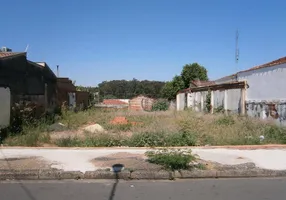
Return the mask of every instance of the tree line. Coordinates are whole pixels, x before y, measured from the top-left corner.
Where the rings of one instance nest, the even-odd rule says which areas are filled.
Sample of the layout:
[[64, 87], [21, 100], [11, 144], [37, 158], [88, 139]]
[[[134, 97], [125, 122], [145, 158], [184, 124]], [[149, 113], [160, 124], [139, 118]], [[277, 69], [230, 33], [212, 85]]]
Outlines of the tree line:
[[164, 98], [170, 100], [176, 99], [176, 94], [181, 90], [189, 87], [191, 81], [196, 80], [206, 81], [208, 78], [207, 71], [205, 67], [200, 65], [197, 63], [193, 63], [184, 65], [180, 74], [181, 75], [175, 75], [171, 81], [164, 82], [160, 81], [152, 81], [146, 80], [140, 81], [136, 79], [128, 80], [120, 80], [104, 81], [99, 84], [98, 83], [98, 87], [89, 87], [77, 86], [77, 90], [83, 91], [87, 91], [91, 93], [91, 98], [94, 98], [96, 96], [97, 101], [102, 101], [102, 99], [130, 99], [139, 95], [143, 95], [148, 96], [152, 98]]

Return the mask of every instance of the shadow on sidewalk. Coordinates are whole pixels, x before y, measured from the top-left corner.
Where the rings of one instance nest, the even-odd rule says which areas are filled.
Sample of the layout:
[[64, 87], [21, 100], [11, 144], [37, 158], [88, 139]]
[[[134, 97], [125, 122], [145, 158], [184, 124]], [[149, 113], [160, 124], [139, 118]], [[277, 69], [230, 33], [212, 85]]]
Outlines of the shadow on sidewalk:
[[7, 165], [9, 169], [14, 176], [14, 180], [18, 181], [18, 183], [20, 186], [22, 190], [23, 190], [30, 200], [37, 200], [33, 195], [29, 189], [20, 181], [22, 180], [18, 180], [14, 171], [11, 166], [9, 162], [9, 160], [2, 151], [0, 148], [1, 154], [2, 154], [4, 158], [7, 163]]
[[114, 184], [113, 185], [109, 198], [109, 200], [113, 200], [115, 195], [116, 189], [119, 182], [119, 174], [122, 170], [124, 167], [124, 165], [122, 164], [114, 164], [112, 167], [113, 171], [115, 174], [115, 179], [116, 179]]

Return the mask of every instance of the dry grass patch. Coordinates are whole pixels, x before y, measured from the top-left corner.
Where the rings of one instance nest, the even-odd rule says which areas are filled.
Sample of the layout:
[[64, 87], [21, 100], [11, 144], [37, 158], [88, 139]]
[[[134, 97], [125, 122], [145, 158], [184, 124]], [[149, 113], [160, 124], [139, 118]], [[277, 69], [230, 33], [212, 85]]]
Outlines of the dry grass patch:
[[51, 163], [49, 163], [46, 161], [40, 158], [34, 157], [26, 157], [22, 158], [14, 158], [0, 159], [0, 170], [32, 170], [47, 169], [51, 169]]
[[96, 158], [91, 161], [94, 165], [96, 167], [105, 169], [107, 168], [111, 169], [114, 164], [120, 164], [124, 165], [124, 168], [130, 170], [130, 171], [139, 170], [158, 170], [158, 171], [162, 169], [162, 166], [154, 164], [147, 162], [145, 155], [139, 154], [124, 153], [126, 152], [122, 153], [118, 153], [109, 155], [104, 157], [100, 157]]
[[[190, 146], [213, 145], [240, 145], [263, 144], [286, 144], [286, 129], [267, 122], [263, 122], [252, 118], [235, 115], [211, 114], [196, 113], [189, 110], [178, 112], [174, 111], [156, 112], [131, 112], [119, 110], [104, 110], [92, 109], [82, 112], [75, 113], [71, 112], [65, 112], [60, 122], [66, 125], [69, 130], [64, 132], [48, 134], [43, 129], [38, 129], [27, 131], [23, 134], [6, 139], [5, 143], [9, 145], [34, 146], [40, 146], [43, 144], [54, 144], [58, 146], [97, 147], [124, 146], [138, 147], [169, 146]], [[100, 133], [88, 134], [82, 130], [82, 127], [96, 123], [100, 125], [107, 131]], [[125, 118], [128, 123], [122, 124], [112, 124], [111, 121], [117, 117]], [[261, 135], [265, 136], [263, 140], [259, 139]]]

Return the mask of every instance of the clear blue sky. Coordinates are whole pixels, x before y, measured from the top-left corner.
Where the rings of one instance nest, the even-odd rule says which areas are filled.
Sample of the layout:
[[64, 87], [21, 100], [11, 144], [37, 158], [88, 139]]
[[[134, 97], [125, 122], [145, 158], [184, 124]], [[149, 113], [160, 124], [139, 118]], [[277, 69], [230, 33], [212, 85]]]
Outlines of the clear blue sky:
[[[60, 75], [69, 77], [82, 85], [95, 85], [104, 80], [123, 79], [129, 79], [170, 80], [175, 74], [179, 74], [184, 64], [188, 63], [197, 62], [206, 67], [211, 79], [215, 79], [225, 75], [279, 58], [286, 55], [286, 1], [282, 0], [164, 0], [74, 0], [67, 1], [61, 0], [48, 0], [44, 1], [34, 0], [19, 0], [1, 2], [1, 17], [0, 46], [7, 46], [16, 51], [23, 51], [29, 43], [28, 59], [35, 61], [46, 61], [55, 72], [56, 64], [60, 65]], [[240, 61], [236, 67], [235, 62], [235, 33], [237, 28], [240, 33], [239, 41], [240, 53]]]

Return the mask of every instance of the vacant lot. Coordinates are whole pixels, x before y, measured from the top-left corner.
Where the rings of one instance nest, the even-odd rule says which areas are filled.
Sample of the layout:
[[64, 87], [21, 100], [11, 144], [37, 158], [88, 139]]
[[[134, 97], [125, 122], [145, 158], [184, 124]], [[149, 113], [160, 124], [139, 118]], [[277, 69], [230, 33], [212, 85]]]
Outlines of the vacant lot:
[[[216, 114], [212, 115], [208, 114], [196, 113], [189, 111], [175, 112], [177, 111], [157, 112], [133, 112], [113, 110], [98, 110], [92, 109], [87, 111], [75, 113], [69, 112], [64, 113], [63, 116], [59, 117], [58, 122], [64, 124], [64, 130], [51, 131], [46, 123], [42, 123], [35, 127], [26, 126], [20, 135], [10, 136], [4, 140], [4, 145], [17, 146], [40, 146], [93, 147], [116, 146], [148, 147], [157, 146], [189, 146], [212, 145], [235, 145], [258, 144], [286, 144], [286, 130], [268, 122], [264, 122], [243, 116]], [[104, 128], [104, 131], [90, 132], [84, 130], [85, 126], [97, 124]]]

